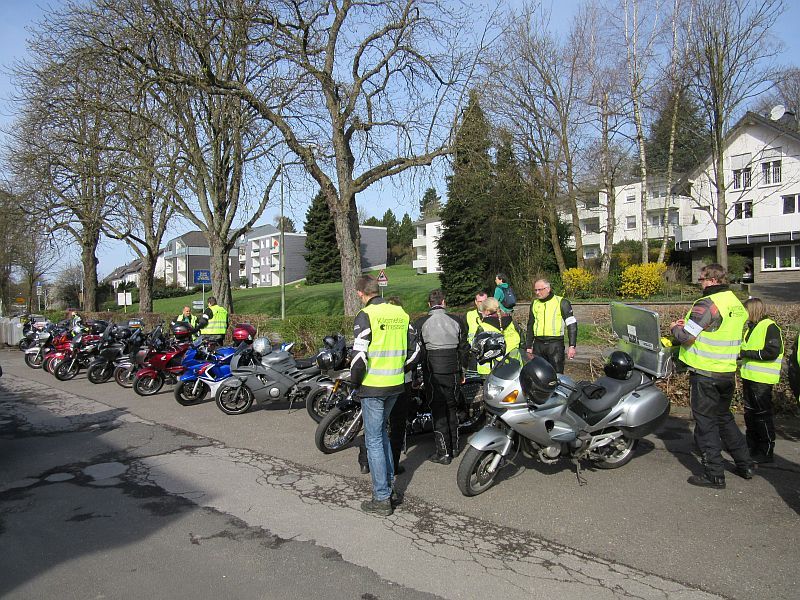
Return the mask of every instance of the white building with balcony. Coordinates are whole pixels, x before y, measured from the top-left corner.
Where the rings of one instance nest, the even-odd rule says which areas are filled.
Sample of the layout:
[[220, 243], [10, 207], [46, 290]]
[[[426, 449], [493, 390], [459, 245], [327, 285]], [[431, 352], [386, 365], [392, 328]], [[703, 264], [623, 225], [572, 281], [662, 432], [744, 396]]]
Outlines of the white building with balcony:
[[[648, 239], [662, 239], [666, 230], [667, 236], [674, 239], [680, 226], [691, 223], [693, 216], [690, 197], [668, 193], [666, 180], [653, 178], [649, 185], [647, 204], [646, 223]], [[600, 190], [578, 201], [578, 212], [583, 244], [584, 258], [600, 258], [605, 248], [605, 233], [607, 228], [608, 194], [606, 190]], [[642, 241], [642, 181], [635, 181], [630, 183], [614, 187], [614, 227], [613, 244], [625, 240]]]
[[[754, 283], [761, 284], [800, 282], [800, 133], [795, 115], [781, 110], [773, 111], [773, 119], [749, 112], [727, 133], [723, 159], [726, 185], [727, 225], [726, 235], [729, 253], [741, 254], [752, 260]], [[695, 223], [681, 227], [676, 234], [676, 248], [691, 252], [694, 277], [705, 263], [716, 257], [717, 229], [709, 214], [715, 204], [717, 195], [712, 176], [714, 167], [710, 155], [690, 176], [692, 202], [696, 216]]]
[[440, 273], [439, 256], [437, 247], [437, 243], [442, 231], [442, 222], [438, 219], [426, 219], [415, 223], [416, 235], [412, 242], [412, 246], [414, 253], [414, 258], [411, 266], [420, 274], [431, 273]]

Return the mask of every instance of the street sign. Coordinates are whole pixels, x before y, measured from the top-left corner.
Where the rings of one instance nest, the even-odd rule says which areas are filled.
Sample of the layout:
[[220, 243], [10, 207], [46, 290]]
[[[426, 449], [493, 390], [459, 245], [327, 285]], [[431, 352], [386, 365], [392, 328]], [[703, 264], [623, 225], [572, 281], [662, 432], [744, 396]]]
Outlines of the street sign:
[[201, 300], [196, 300], [192, 301], [192, 309], [195, 310], [202, 310], [204, 307], [204, 302]]
[[193, 284], [202, 284], [211, 285], [211, 271], [206, 269], [197, 269], [193, 271]]
[[36, 287], [36, 294], [38, 295], [42, 295], [43, 293], [43, 287], [41, 282], [37, 282]]
[[131, 292], [122, 292], [117, 294], [117, 301], [119, 306], [132, 306], [132, 296]]
[[388, 286], [388, 278], [385, 273], [384, 270], [381, 270], [377, 279], [378, 284], [380, 287], [384, 287]]
[[18, 305], [25, 305], [26, 301], [24, 297], [16, 297], [15, 299], [15, 303]]

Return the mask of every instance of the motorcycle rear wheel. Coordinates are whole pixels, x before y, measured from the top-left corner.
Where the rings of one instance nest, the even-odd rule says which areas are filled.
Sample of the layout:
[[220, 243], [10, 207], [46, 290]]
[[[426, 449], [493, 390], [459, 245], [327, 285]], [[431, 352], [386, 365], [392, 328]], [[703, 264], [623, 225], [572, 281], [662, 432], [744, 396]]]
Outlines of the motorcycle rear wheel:
[[124, 388], [129, 389], [133, 387], [135, 375], [135, 369], [131, 366], [129, 367], [115, 367], [113, 377], [117, 384]]
[[241, 385], [237, 387], [223, 385], [216, 391], [215, 400], [218, 408], [224, 413], [230, 415], [238, 415], [246, 413], [252, 407], [254, 400], [254, 396], [251, 390], [245, 385]]
[[54, 369], [53, 373], [58, 381], [67, 381], [72, 379], [77, 375], [80, 370], [80, 366], [77, 361], [73, 360], [68, 361], [61, 361], [59, 365]]
[[328, 413], [330, 409], [328, 408], [331, 404], [329, 400], [331, 389], [326, 387], [318, 387], [311, 391], [306, 398], [306, 404], [307, 412], [315, 422], [319, 423]]
[[338, 407], [334, 406], [319, 423], [315, 432], [315, 444], [320, 451], [326, 454], [331, 454], [344, 449], [350, 444], [362, 428], [363, 422], [360, 411], [355, 409], [343, 411]]
[[597, 453], [598, 457], [593, 460], [594, 466], [603, 469], [613, 469], [621, 467], [628, 463], [633, 457], [635, 449], [638, 444], [638, 439], [634, 439], [623, 436], [610, 444], [606, 448], [602, 448], [603, 454]]
[[25, 354], [24, 359], [25, 364], [29, 367], [33, 369], [39, 369], [43, 367], [43, 353], [39, 352], [41, 353], [35, 354]]
[[[197, 383], [193, 381], [179, 382], [174, 389], [174, 397], [177, 402], [183, 406], [190, 406], [198, 403], [204, 400], [209, 391], [209, 387], [203, 382]], [[196, 392], [194, 391], [197, 384]]]
[[479, 450], [472, 446], [468, 446], [459, 467], [457, 474], [457, 483], [460, 490], [463, 495], [469, 497], [478, 495], [489, 489], [494, 483], [499, 468], [492, 473], [488, 473], [487, 469], [497, 453], [496, 452]]
[[60, 363], [61, 363], [62, 359], [53, 357], [51, 357], [43, 362], [43, 369], [47, 372], [53, 374], [55, 369], [57, 368]]
[[109, 363], [104, 364], [97, 364], [90, 366], [87, 372], [87, 379], [94, 384], [100, 384], [108, 382], [113, 375], [114, 371], [113, 364]]
[[134, 380], [133, 385], [133, 389], [139, 396], [150, 396], [159, 392], [164, 384], [164, 378], [159, 375], [153, 376], [149, 375], [139, 376], [137, 375]]

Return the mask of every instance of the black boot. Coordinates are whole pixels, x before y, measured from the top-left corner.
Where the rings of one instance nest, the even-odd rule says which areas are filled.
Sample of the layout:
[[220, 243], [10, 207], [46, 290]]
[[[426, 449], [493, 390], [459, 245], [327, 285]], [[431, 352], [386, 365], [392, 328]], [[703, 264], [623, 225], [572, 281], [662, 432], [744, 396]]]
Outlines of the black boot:
[[440, 464], [450, 464], [452, 460], [452, 451], [447, 446], [445, 435], [437, 431], [434, 431], [434, 437], [436, 448], [436, 452], [428, 457], [428, 461]]
[[717, 489], [725, 489], [726, 485], [724, 476], [719, 477], [715, 476], [711, 476], [705, 473], [702, 475], [692, 475], [686, 480], [689, 484], [700, 487], [707, 487]]
[[365, 445], [361, 444], [359, 447], [358, 461], [360, 466], [360, 472], [363, 474], [369, 474], [370, 470], [368, 460], [367, 451]]

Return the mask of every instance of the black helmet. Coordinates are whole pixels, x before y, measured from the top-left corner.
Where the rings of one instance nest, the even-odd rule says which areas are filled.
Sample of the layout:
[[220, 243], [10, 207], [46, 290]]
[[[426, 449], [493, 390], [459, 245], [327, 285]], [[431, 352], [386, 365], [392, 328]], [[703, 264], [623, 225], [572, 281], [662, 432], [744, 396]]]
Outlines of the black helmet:
[[478, 364], [484, 364], [494, 359], [504, 356], [505, 352], [505, 339], [502, 333], [483, 331], [476, 335], [471, 346], [472, 352], [476, 355]]
[[620, 380], [627, 380], [630, 376], [631, 372], [634, 367], [634, 362], [631, 356], [625, 352], [617, 350], [611, 353], [607, 359], [604, 368], [605, 374], [609, 377]]
[[323, 345], [327, 348], [333, 348], [336, 343], [336, 338], [333, 336], [328, 335], [330, 336], [325, 336], [323, 339]]
[[524, 366], [520, 374], [520, 383], [522, 391], [529, 403], [542, 404], [551, 396], [558, 383], [558, 379], [556, 371], [548, 361], [541, 357], [536, 356]]
[[316, 360], [317, 364], [321, 370], [330, 370], [334, 368], [336, 360], [335, 359], [334, 353], [330, 348], [325, 348], [318, 353]]

